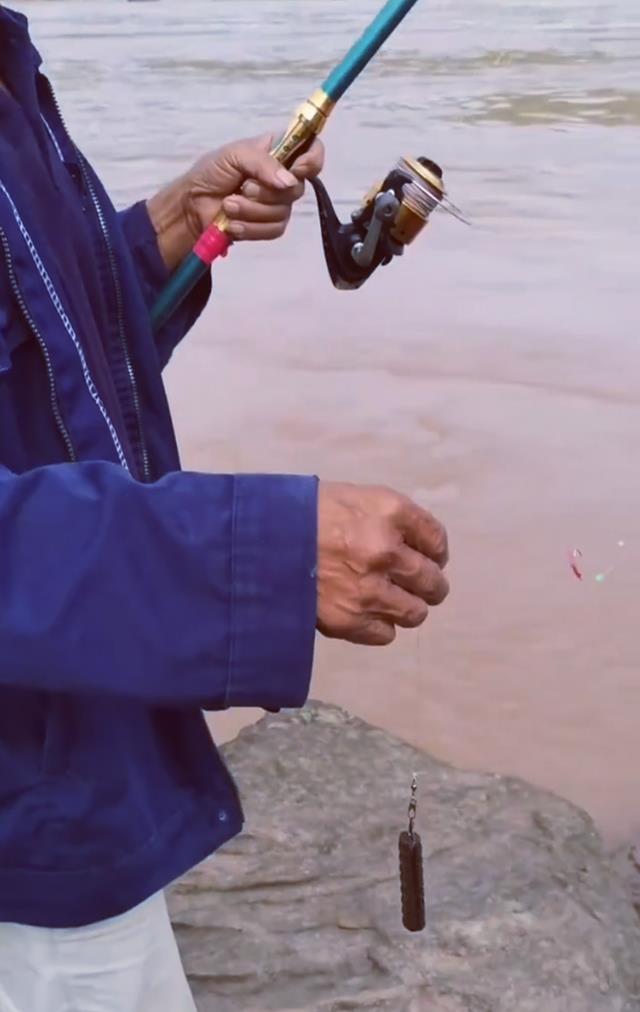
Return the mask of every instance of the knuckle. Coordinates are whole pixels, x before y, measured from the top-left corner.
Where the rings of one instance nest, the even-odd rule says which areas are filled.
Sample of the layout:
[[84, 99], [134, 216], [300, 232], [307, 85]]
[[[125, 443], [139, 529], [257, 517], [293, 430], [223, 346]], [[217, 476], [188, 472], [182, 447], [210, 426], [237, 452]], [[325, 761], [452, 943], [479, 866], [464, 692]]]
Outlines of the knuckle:
[[371, 491], [382, 503], [394, 502], [398, 495], [391, 487], [383, 484], [377, 484], [372, 486], [371, 487]]
[[429, 614], [429, 608], [425, 601], [418, 601], [406, 610], [407, 612], [405, 616], [407, 628], [416, 628], [425, 622]]
[[421, 595], [428, 603], [433, 605], [441, 603], [447, 596], [449, 589], [448, 582], [442, 571], [438, 562], [426, 560], [425, 565], [425, 572], [421, 584]]
[[388, 599], [389, 586], [389, 582], [385, 576], [374, 572], [369, 574], [361, 580], [359, 591], [359, 604], [363, 612], [379, 612], [381, 607], [385, 605]]
[[449, 554], [448, 535], [445, 527], [438, 521], [434, 519], [434, 529], [433, 540], [434, 552], [437, 558], [443, 565], [447, 563], [449, 558]]
[[410, 616], [415, 625], [420, 625], [425, 621], [429, 613], [429, 607], [426, 602], [419, 600], [416, 603], [410, 611]]
[[414, 505], [408, 497], [396, 492], [391, 492], [388, 502], [389, 514], [394, 524], [403, 527], [411, 527], [415, 521], [414, 513], [415, 509]]
[[426, 603], [422, 602], [419, 606], [416, 607], [414, 613], [413, 617], [415, 621], [416, 626], [422, 625], [427, 619], [429, 615], [429, 608]]
[[394, 516], [403, 509], [407, 501], [405, 497], [390, 487], [382, 485], [379, 490], [381, 497], [388, 511]]
[[384, 646], [392, 644], [396, 638], [397, 633], [396, 628], [392, 625], [378, 620], [371, 623], [369, 629], [370, 641], [372, 645]]
[[397, 559], [397, 546], [393, 545], [390, 541], [384, 540], [372, 547], [369, 556], [372, 568], [386, 572], [392, 569]]
[[443, 603], [449, 595], [450, 591], [450, 586], [448, 581], [443, 577], [438, 586], [436, 595], [436, 599], [434, 603], [439, 604]]
[[230, 155], [240, 164], [244, 163], [248, 159], [252, 161], [254, 160], [259, 149], [255, 139], [245, 139], [235, 142], [231, 142], [226, 149]]
[[377, 517], [363, 523], [356, 542], [357, 546], [357, 556], [365, 572], [386, 572], [396, 564], [399, 548], [399, 540], [395, 535], [392, 525], [385, 520]]
[[358, 605], [361, 612], [366, 613], [374, 610], [379, 605], [381, 596], [381, 588], [378, 581], [363, 581], [358, 598]]
[[411, 583], [420, 589], [427, 590], [432, 582], [432, 577], [428, 562], [416, 552], [407, 567], [406, 572], [406, 576]]
[[258, 183], [249, 179], [242, 187], [242, 193], [246, 199], [253, 203], [260, 197], [262, 191]]

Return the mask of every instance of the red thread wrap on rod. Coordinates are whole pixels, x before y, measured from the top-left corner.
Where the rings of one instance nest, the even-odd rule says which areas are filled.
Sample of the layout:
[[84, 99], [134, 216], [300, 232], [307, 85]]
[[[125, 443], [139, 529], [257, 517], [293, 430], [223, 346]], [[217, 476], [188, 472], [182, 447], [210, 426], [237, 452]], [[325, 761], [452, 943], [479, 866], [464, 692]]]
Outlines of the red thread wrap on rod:
[[231, 243], [228, 236], [214, 225], [211, 225], [201, 236], [193, 248], [193, 253], [205, 264], [209, 266], [218, 258], [226, 256]]

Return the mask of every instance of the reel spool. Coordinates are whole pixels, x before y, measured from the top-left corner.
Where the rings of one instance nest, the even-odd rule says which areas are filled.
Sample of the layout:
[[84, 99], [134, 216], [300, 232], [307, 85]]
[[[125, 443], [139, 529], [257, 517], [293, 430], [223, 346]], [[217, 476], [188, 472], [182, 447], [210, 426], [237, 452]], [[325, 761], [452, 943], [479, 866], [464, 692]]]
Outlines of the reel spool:
[[442, 168], [427, 158], [412, 159], [402, 158], [381, 184], [374, 187], [366, 196], [360, 208], [353, 213], [349, 223], [343, 223], [339, 220], [324, 184], [318, 179], [312, 180], [318, 206], [325, 257], [332, 282], [339, 290], [354, 290], [360, 288], [379, 266], [389, 264], [394, 257], [402, 255], [406, 246], [412, 243], [426, 226], [433, 211], [439, 209], [444, 210], [463, 221], [462, 215], [446, 197]]

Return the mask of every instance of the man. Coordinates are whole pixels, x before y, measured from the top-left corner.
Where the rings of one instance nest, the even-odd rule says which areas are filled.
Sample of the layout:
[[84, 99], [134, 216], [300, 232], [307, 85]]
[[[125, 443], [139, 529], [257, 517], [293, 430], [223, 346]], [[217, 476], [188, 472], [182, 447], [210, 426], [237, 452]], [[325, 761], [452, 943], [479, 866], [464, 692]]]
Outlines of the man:
[[202, 711], [237, 706], [298, 707], [308, 694], [315, 631], [363, 644], [389, 644], [398, 626], [414, 627], [446, 596], [446, 535], [435, 519], [389, 489], [319, 483], [312, 477], [190, 474], [181, 472], [160, 371], [209, 298], [209, 282], [201, 284], [171, 322], [154, 337], [148, 312], [169, 274], [223, 204], [235, 239], [272, 239], [282, 234], [305, 179], [321, 170], [324, 153], [318, 143], [288, 174], [269, 156], [267, 141], [243, 141], [220, 149], [154, 198], [117, 215], [95, 174], [69, 138], [22, 17], [0, 6], [0, 682], [0, 1007], [3, 1012], [184, 1012], [194, 1008], [176, 952], [161, 891], [240, 830], [242, 818], [236, 790], [208, 734]]

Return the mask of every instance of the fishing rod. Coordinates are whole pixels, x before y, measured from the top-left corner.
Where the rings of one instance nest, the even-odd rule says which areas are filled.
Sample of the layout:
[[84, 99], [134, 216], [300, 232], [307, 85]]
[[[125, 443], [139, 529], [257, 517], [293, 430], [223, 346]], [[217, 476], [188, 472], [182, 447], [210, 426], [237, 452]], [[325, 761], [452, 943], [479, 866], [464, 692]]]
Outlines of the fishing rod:
[[[447, 199], [441, 167], [427, 158], [402, 158], [381, 183], [371, 190], [358, 210], [354, 212], [349, 223], [340, 222], [324, 185], [318, 180], [312, 180], [318, 206], [325, 257], [332, 282], [339, 289], [358, 289], [379, 266], [387, 264], [415, 239], [427, 223], [433, 210], [440, 208], [462, 218], [456, 207]], [[270, 153], [287, 169], [307, 150], [324, 128], [336, 104], [419, 0], [388, 0], [360, 38], [322, 84], [298, 110], [286, 131]], [[220, 212], [169, 281], [152, 310], [152, 325], [158, 330], [173, 314], [218, 257], [225, 256], [231, 244], [228, 234], [229, 220], [224, 212]]]

